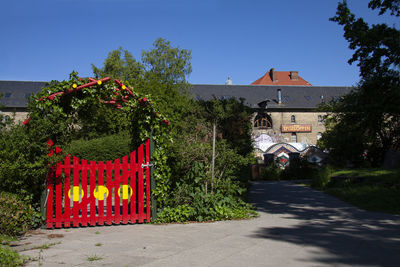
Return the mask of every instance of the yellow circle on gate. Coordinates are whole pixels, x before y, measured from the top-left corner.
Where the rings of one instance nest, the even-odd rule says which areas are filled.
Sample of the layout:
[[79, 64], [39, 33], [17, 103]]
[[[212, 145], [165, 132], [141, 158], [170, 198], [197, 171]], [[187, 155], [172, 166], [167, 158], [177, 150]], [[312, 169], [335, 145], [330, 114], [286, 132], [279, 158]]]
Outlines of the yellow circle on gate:
[[93, 193], [95, 198], [97, 198], [99, 200], [104, 200], [105, 196], [107, 198], [109, 194], [109, 191], [107, 187], [100, 185], [93, 191]]
[[122, 89], [125, 90], [126, 88], [125, 84], [124, 86], [123, 84]]
[[78, 187], [80, 186], [73, 186], [68, 192], [68, 197], [71, 198], [71, 192], [72, 190], [73, 197], [73, 201], [79, 201], [80, 197], [81, 194], [82, 198], [84, 194], [84, 190], [80, 188]]
[[102, 81], [99, 80], [98, 82], [97, 80], [97, 84], [100, 85], [102, 84]]
[[132, 190], [131, 186], [127, 185], [123, 185], [119, 188], [118, 193], [118, 194], [121, 198], [121, 189], [122, 191], [122, 199], [129, 199], [129, 198], [132, 194]]

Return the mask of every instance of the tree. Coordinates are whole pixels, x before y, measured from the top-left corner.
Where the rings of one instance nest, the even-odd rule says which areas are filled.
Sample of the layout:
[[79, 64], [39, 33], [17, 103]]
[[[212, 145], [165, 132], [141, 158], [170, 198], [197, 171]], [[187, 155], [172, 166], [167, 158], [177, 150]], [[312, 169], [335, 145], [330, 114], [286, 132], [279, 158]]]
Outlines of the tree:
[[92, 69], [94, 74], [96, 78], [109, 76], [113, 78], [117, 78], [121, 80], [133, 82], [134, 80], [137, 84], [137, 81], [143, 79], [144, 70], [144, 66], [139, 62], [137, 62], [130, 52], [120, 47], [119, 49], [111, 51], [108, 55], [104, 62], [104, 65], [101, 69], [92, 64]]
[[[349, 48], [355, 51], [348, 64], [356, 62], [360, 69], [361, 80], [351, 93], [324, 107], [332, 112], [327, 121], [327, 129], [320, 142], [323, 147], [331, 150], [336, 159], [344, 159], [354, 162], [361, 162], [363, 155], [369, 158], [372, 163], [377, 165], [382, 162], [384, 153], [390, 149], [400, 149], [400, 107], [399, 103], [400, 95], [399, 71], [400, 59], [400, 31], [385, 24], [377, 24], [370, 26], [361, 18], [357, 18], [350, 11], [345, 0], [338, 4], [336, 16], [329, 20], [344, 26], [344, 37], [349, 43]], [[371, 0], [368, 5], [372, 10], [379, 9], [379, 16], [387, 12], [396, 17], [400, 16], [400, 0]]]
[[151, 76], [152, 79], [157, 78], [160, 83], [169, 84], [181, 84], [186, 82], [186, 76], [192, 72], [191, 62], [190, 64], [191, 56], [191, 52], [190, 50], [175, 48], [171, 46], [170, 42], [159, 37], [153, 44], [154, 48], [149, 51], [142, 51], [142, 60], [145, 65], [147, 69], [147, 76]]
[[102, 77], [109, 76], [127, 81], [134, 86], [136, 91], [150, 95], [152, 99], [158, 103], [159, 110], [168, 117], [173, 123], [179, 123], [184, 115], [191, 106], [188, 96], [188, 90], [190, 86], [187, 82], [186, 76], [190, 74], [192, 70], [191, 63], [191, 51], [171, 46], [170, 42], [159, 37], [153, 44], [153, 48], [147, 51], [143, 51], [141, 62], [135, 60], [130, 52], [121, 48], [110, 52], [104, 62], [104, 66], [99, 68], [92, 64], [93, 73], [97, 77]]
[[[251, 125], [248, 119], [250, 113], [243, 103], [233, 99], [223, 101], [219, 100], [202, 103], [194, 100], [189, 94], [190, 85], [187, 81], [187, 77], [192, 71], [190, 50], [173, 47], [169, 41], [159, 38], [154, 43], [150, 50], [142, 52], [143, 78], [140, 82], [130, 81], [135, 87], [136, 91], [149, 95], [156, 104], [157, 108], [171, 121], [171, 142], [164, 150], [166, 160], [171, 172], [167, 185], [169, 194], [162, 196], [168, 207], [160, 217], [165, 216], [171, 212], [174, 221], [182, 219], [176, 214], [181, 214], [182, 209], [186, 210], [188, 206], [195, 211], [191, 216], [187, 217], [183, 220], [213, 220], [222, 217], [227, 218], [241, 214], [247, 214], [237, 210], [242, 208], [249, 209], [241, 199], [249, 173], [249, 165], [253, 159], [250, 131]], [[215, 179], [211, 179], [212, 145], [211, 146], [212, 126], [216, 117], [218, 121], [218, 141], [215, 145]], [[111, 52], [105, 62], [105, 66], [101, 69], [106, 70], [106, 64], [117, 67], [113, 69], [125, 69], [126, 65], [120, 64], [121, 60], [120, 54]], [[173, 209], [168, 208], [177, 208], [175, 213]], [[123, 70], [116, 73], [124, 73]]]
[[[361, 18], [357, 18], [350, 11], [345, 0], [338, 4], [336, 16], [329, 19], [344, 27], [344, 37], [349, 43], [349, 48], [356, 51], [348, 62], [351, 64], [357, 61], [360, 68], [360, 74], [363, 80], [391, 69], [398, 69], [400, 62], [400, 31], [385, 24], [378, 24], [370, 26]], [[400, 17], [400, 0], [371, 0], [368, 6], [372, 9], [380, 9], [379, 16], [390, 10], [392, 15]]]

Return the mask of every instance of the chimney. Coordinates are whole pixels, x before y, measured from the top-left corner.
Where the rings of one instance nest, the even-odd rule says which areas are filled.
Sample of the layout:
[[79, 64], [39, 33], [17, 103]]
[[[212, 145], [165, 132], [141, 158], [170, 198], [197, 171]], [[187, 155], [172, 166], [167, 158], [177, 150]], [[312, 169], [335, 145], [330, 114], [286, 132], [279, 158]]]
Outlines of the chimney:
[[281, 89], [277, 89], [277, 96], [278, 104], [282, 104], [282, 100]]
[[298, 80], [299, 75], [298, 77], [298, 71], [290, 71], [290, 79], [293, 80]]
[[269, 72], [272, 81], [274, 82], [278, 81], [276, 79], [275, 72], [274, 68], [271, 68], [270, 70], [270, 74]]
[[230, 77], [229, 76], [225, 83], [225, 85], [233, 85], [233, 83]]

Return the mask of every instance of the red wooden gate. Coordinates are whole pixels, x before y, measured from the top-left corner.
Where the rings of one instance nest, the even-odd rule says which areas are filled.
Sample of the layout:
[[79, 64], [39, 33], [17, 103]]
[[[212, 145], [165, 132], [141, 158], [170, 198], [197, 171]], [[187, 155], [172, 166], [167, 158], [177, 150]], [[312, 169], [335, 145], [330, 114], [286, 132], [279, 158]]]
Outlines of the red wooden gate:
[[46, 211], [46, 228], [53, 228], [104, 225], [150, 222], [151, 217], [150, 210], [150, 143], [148, 139], [145, 144], [121, 159], [98, 163], [73, 157], [67, 156], [64, 161], [59, 163], [50, 170], [47, 179], [47, 196], [45, 201]]

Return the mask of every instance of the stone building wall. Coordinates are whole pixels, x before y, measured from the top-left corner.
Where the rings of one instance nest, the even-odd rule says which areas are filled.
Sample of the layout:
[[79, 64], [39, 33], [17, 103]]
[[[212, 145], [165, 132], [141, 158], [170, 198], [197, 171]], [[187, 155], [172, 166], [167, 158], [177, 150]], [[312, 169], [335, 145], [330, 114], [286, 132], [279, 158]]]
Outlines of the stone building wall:
[[14, 115], [15, 121], [15, 122], [19, 122], [22, 123], [28, 116], [28, 112], [26, 111], [4, 111], [4, 110], [0, 113], [4, 116], [9, 116], [11, 119]]
[[[300, 143], [306, 143], [310, 145], [316, 145], [318, 139], [318, 135], [323, 133], [325, 130], [323, 119], [326, 114], [325, 112], [317, 112], [311, 111], [307, 112], [289, 111], [273, 111], [265, 113], [271, 117], [272, 123], [272, 128], [259, 127], [253, 127], [253, 134], [255, 136], [262, 134], [267, 134], [274, 138], [278, 141], [285, 142], [292, 142], [292, 132], [282, 132], [282, 125], [311, 125], [311, 132], [296, 132], [297, 142]], [[254, 126], [254, 121], [258, 113], [253, 113], [253, 126]], [[292, 116], [295, 116], [295, 122], [292, 122]]]

